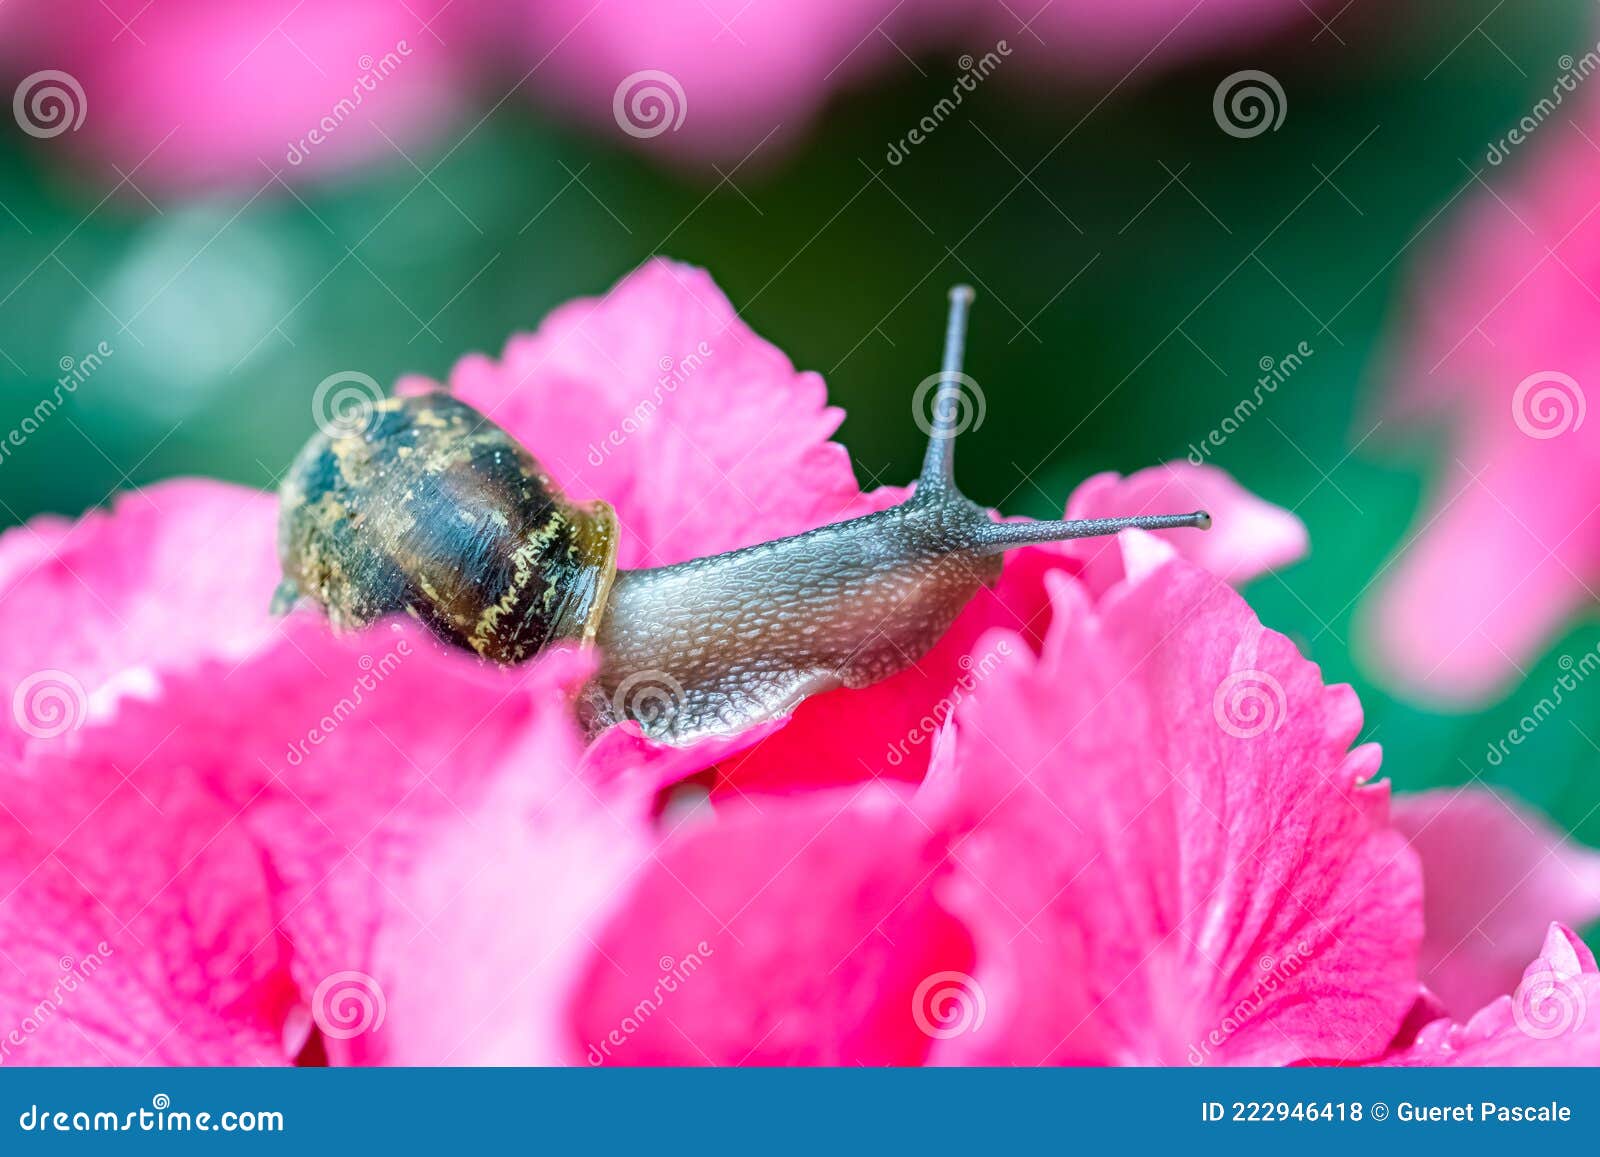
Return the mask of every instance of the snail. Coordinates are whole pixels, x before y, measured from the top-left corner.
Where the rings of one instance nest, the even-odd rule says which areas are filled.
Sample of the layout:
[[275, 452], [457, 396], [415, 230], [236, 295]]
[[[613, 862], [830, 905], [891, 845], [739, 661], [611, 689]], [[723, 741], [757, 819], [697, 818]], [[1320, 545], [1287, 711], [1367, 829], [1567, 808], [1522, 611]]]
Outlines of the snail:
[[576, 503], [563, 496], [529, 451], [479, 411], [442, 390], [380, 400], [360, 430], [319, 432], [296, 458], [281, 486], [279, 550], [284, 576], [275, 604], [281, 612], [302, 599], [322, 608], [336, 630], [360, 628], [388, 614], [408, 613], [443, 639], [498, 664], [519, 664], [557, 642], [593, 643], [601, 654], [598, 671], [579, 701], [591, 731], [633, 717], [650, 738], [678, 744], [734, 732], [788, 714], [806, 697], [832, 689], [865, 687], [903, 670], [928, 652], [980, 588], [998, 581], [1003, 551], [1016, 547], [1142, 528], [1210, 527], [1206, 512], [1073, 521], [999, 522], [955, 487], [952, 458], [965, 378], [961, 371], [971, 288], [951, 289], [942, 370], [937, 374], [929, 442], [913, 495], [892, 508], [757, 545], [659, 568], [617, 570], [617, 516], [605, 502]]

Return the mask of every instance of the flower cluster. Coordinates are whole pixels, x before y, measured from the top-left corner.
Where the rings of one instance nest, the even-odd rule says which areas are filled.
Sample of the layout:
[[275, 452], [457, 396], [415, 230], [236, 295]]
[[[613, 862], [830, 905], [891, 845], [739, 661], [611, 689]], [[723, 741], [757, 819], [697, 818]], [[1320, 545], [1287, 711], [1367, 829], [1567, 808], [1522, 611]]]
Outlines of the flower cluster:
[[[308, 611], [272, 620], [275, 503], [268, 495], [205, 481], [166, 482], [75, 522], [46, 518], [0, 536], [0, 688], [54, 671], [82, 693], [65, 726], [31, 727], [20, 703], [0, 731], [0, 1034], [7, 1063], [1397, 1063], [1401, 1064], [1600, 1061], [1599, 972], [1584, 946], [1560, 925], [1600, 915], [1600, 858], [1482, 791], [1392, 799], [1354, 698], [1261, 623], [1233, 586], [1305, 550], [1301, 523], [1207, 466], [1176, 465], [1087, 481], [1068, 501], [1069, 518], [1204, 506], [1217, 520], [1210, 536], [1144, 535], [1021, 549], [926, 658], [878, 686], [816, 696], [781, 724], [683, 749], [657, 748], [627, 724], [585, 742], [569, 705], [594, 656], [559, 650], [514, 670], [493, 669], [394, 623], [341, 639]], [[495, 358], [467, 357], [448, 386], [526, 443], [573, 498], [604, 497], [620, 515], [622, 566], [654, 565], [750, 544], [885, 506], [900, 492], [858, 490], [821, 383], [748, 329], [704, 272], [658, 260], [623, 280], [605, 298], [570, 303]], [[717, 350], [597, 465], [584, 450], [634, 412], [667, 358], [704, 342]], [[55, 1003], [64, 967], [94, 945], [100, 965]]]

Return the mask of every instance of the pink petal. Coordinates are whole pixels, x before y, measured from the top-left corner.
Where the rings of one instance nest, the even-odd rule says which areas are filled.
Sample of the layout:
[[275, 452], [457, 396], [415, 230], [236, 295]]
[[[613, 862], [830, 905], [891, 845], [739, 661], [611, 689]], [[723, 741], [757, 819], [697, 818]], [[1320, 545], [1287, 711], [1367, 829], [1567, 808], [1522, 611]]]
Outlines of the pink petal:
[[1573, 843], [1542, 818], [1491, 791], [1464, 788], [1438, 790], [1394, 799], [1393, 820], [1422, 861], [1425, 889], [1425, 936], [1422, 947], [1421, 978], [1443, 1001], [1445, 1009], [1463, 1016], [1514, 987], [1523, 969], [1525, 948], [1543, 932], [1552, 918], [1569, 925], [1583, 925], [1600, 916], [1600, 853]]
[[0, 818], [0, 1022], [8, 1027], [4, 1061], [27, 1064], [283, 1064], [289, 1059], [284, 1036], [293, 995], [285, 944], [277, 933], [261, 856], [228, 806], [192, 777], [161, 775], [139, 758], [149, 751], [135, 745], [119, 760], [98, 752], [73, 756], [51, 751], [36, 778], [9, 777]]
[[949, 819], [971, 830], [952, 844], [960, 866], [947, 902], [972, 925], [993, 1029], [952, 1042], [944, 1059], [1018, 1063], [1286, 1063], [1309, 1058], [1373, 1055], [1391, 1039], [1413, 999], [1422, 902], [1416, 861], [1386, 822], [1387, 785], [1368, 782], [1379, 768], [1375, 747], [1348, 748], [1360, 729], [1361, 711], [1349, 687], [1327, 687], [1287, 639], [1263, 629], [1232, 589], [1189, 563], [1174, 561], [1093, 607], [1081, 587], [1063, 578], [1051, 580], [1056, 611], [1042, 651], [1002, 666], [957, 714], [959, 778]]
[[[1079, 486], [1068, 501], [1065, 518], [1088, 519], [1144, 514], [1181, 513], [1206, 509], [1213, 517], [1213, 528], [1204, 532], [1188, 529], [1152, 532], [1172, 545], [1178, 553], [1236, 586], [1301, 559], [1309, 549], [1305, 526], [1295, 514], [1249, 493], [1220, 468], [1181, 461], [1141, 470], [1124, 478], [1112, 473], [1094, 475]], [[1119, 554], [1107, 540], [1081, 540], [1072, 547], [1083, 560], [1091, 589], [1104, 590], [1120, 577]]]
[[27, 741], [67, 744], [87, 719], [110, 716], [125, 697], [152, 693], [163, 671], [188, 668], [208, 658], [238, 659], [261, 643], [275, 629], [267, 611], [280, 574], [275, 551], [276, 504], [270, 495], [200, 479], [164, 483], [119, 496], [111, 512], [92, 512], [73, 524], [50, 516], [8, 531], [0, 539], [0, 633], [8, 641], [0, 662], [0, 690], [10, 707], [0, 728], [0, 754]]
[[[1586, 287], [1600, 270], [1600, 217], [1592, 212], [1598, 194], [1590, 144], [1577, 121], [1526, 145], [1527, 153], [1473, 201], [1423, 266], [1407, 317], [1416, 319], [1395, 370], [1391, 415], [1448, 419], [1454, 436], [1424, 509], [1403, 542], [1401, 558], [1364, 615], [1367, 644], [1380, 670], [1413, 694], [1444, 703], [1473, 703], [1502, 692], [1582, 608], [1591, 605], [1600, 563], [1600, 422], [1590, 413], [1600, 375], [1600, 348], [1593, 342], [1600, 306]], [[1580, 121], [1593, 120], [1594, 103], [1587, 98], [1578, 104]]]
[[288, 178], [375, 158], [400, 162], [397, 148], [411, 149], [417, 138], [447, 121], [458, 101], [453, 93], [466, 71], [459, 52], [466, 39], [459, 10], [424, 0], [342, 0], [337, 6], [218, 4], [187, 0], [151, 5], [93, 0], [23, 1], [29, 62], [67, 71], [80, 84], [88, 107], [79, 130], [63, 135], [60, 144], [86, 151], [114, 184], [120, 171], [142, 187], [188, 189], [196, 183], [232, 183], [254, 188], [273, 185], [274, 170]]
[[550, 314], [535, 334], [512, 338], [499, 362], [477, 355], [457, 363], [449, 383], [457, 395], [483, 410], [531, 449], [573, 498], [600, 497], [616, 507], [622, 530], [620, 566], [661, 565], [765, 541], [866, 511], [845, 449], [829, 440], [843, 414], [827, 404], [821, 377], [796, 371], [786, 356], [750, 331], [704, 270], [657, 259], [624, 278], [602, 298], [575, 300]]
[[[89, 836], [107, 875], [137, 855], [149, 873], [122, 883], [135, 909], [181, 867], [190, 845], [155, 831], [135, 791], [180, 783], [213, 794], [229, 835], [249, 843], [241, 858], [254, 874], [209, 872], [205, 900], [220, 913], [260, 912], [255, 924], [235, 917], [227, 944], [171, 945], [177, 963], [145, 944], [125, 948], [156, 991], [182, 986], [182, 967], [227, 969], [258, 939], [281, 954], [272, 1021], [258, 1008], [240, 1010], [249, 1028], [284, 1052], [285, 1025], [317, 1025], [334, 1063], [551, 1063], [570, 1058], [556, 1020], [592, 921], [602, 921], [647, 848], [643, 813], [649, 797], [590, 788], [577, 775], [582, 749], [565, 690], [590, 670], [587, 658], [561, 651], [513, 671], [488, 668], [398, 624], [335, 640], [313, 615], [294, 615], [276, 640], [239, 664], [210, 663], [166, 677], [155, 698], [130, 702], [111, 724], [86, 726], [73, 750], [35, 749], [25, 775], [38, 785], [77, 784], [90, 801], [122, 784], [132, 803]], [[191, 824], [196, 843], [212, 836], [220, 824]]]
[[1498, 996], [1463, 1024], [1441, 1019], [1420, 1030], [1413, 1045], [1383, 1062], [1399, 1066], [1600, 1065], [1600, 978], [1593, 955], [1576, 935], [1559, 923], [1550, 924], [1540, 956], [1528, 966], [1511, 996]]
[[[1591, 481], [1579, 467], [1565, 468], [1559, 455], [1513, 429], [1495, 445], [1460, 452], [1469, 468], [1447, 468], [1424, 531], [1408, 546], [1377, 592], [1360, 631], [1381, 672], [1419, 698], [1448, 705], [1473, 703], [1503, 693], [1574, 615], [1593, 600], [1588, 586], [1600, 556], [1600, 474]], [[1550, 477], [1562, 477], [1562, 486], [1550, 486]]]
[[573, 1031], [591, 1064], [916, 1064], [924, 1057], [933, 1038], [920, 1024], [942, 1029], [943, 1007], [918, 1014], [912, 1000], [931, 978], [971, 972], [971, 944], [961, 927], [934, 902], [929, 882], [939, 866], [926, 827], [886, 790], [864, 788], [731, 808], [707, 823], [690, 825], [668, 842], [599, 943], [573, 1012]]

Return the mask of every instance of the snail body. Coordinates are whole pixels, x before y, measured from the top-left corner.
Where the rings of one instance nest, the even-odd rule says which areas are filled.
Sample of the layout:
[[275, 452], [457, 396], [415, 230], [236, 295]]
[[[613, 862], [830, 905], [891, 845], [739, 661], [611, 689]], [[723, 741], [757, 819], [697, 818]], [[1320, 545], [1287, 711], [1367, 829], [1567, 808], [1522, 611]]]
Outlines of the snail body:
[[359, 430], [320, 432], [297, 457], [281, 487], [279, 549], [284, 571], [279, 607], [306, 600], [322, 608], [336, 629], [356, 629], [389, 614], [409, 613], [445, 640], [499, 664], [518, 663], [561, 641], [597, 643], [601, 667], [581, 698], [582, 713], [593, 729], [632, 718], [653, 738], [678, 743], [736, 731], [786, 714], [808, 695], [836, 688], [868, 686], [913, 664], [933, 646], [976, 592], [999, 579], [1002, 552], [1019, 545], [1113, 533], [1127, 527], [1209, 526], [1206, 513], [1077, 521], [998, 523], [954, 486], [952, 467], [969, 288], [956, 287], [951, 306], [929, 446], [913, 496], [890, 509], [746, 548], [659, 568], [618, 571], [616, 517], [605, 503], [576, 504], [563, 497], [527, 449], [471, 406], [442, 392], [384, 399]]

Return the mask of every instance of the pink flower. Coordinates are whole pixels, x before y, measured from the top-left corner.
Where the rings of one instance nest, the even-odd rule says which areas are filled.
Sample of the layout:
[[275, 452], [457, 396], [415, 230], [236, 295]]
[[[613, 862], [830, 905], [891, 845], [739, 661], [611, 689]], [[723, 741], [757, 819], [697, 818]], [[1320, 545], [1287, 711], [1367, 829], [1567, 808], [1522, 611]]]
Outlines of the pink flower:
[[1533, 145], [1517, 171], [1477, 197], [1422, 269], [1393, 409], [1400, 417], [1448, 419], [1452, 435], [1431, 498], [1369, 608], [1366, 636], [1379, 664], [1399, 683], [1428, 699], [1467, 703], [1501, 693], [1581, 608], [1592, 604], [1600, 562], [1600, 422], [1584, 416], [1600, 372], [1600, 346], [1593, 340], [1600, 307], [1586, 286], [1600, 269], [1600, 221], [1590, 213], [1597, 193], [1590, 142], [1561, 125]]
[[1600, 853], [1573, 843], [1528, 810], [1485, 789], [1441, 789], [1395, 799], [1394, 822], [1421, 858], [1424, 873], [1426, 934], [1421, 957], [1421, 980], [1454, 1015], [1465, 1015], [1516, 986], [1529, 946], [1538, 940], [1551, 920], [1580, 927], [1600, 917]]
[[[460, 14], [434, 0], [348, 0], [319, 4], [216, 4], [190, 0], [152, 5], [133, 0], [21, 0], [13, 36], [26, 49], [15, 54], [10, 69], [65, 71], [80, 91], [75, 95], [58, 80], [52, 86], [83, 112], [81, 127], [69, 132], [45, 109], [33, 122], [90, 158], [109, 182], [125, 176], [134, 186], [181, 190], [198, 183], [273, 184], [272, 175], [327, 170], [359, 161], [388, 158], [399, 165], [421, 135], [449, 121], [469, 70], [459, 51], [468, 39]], [[42, 92], [53, 83], [40, 79], [30, 91]]]
[[[0, 1054], [12, 1062], [331, 1063], [930, 1062], [1261, 1063], [1370, 1061], [1405, 1041], [1399, 1060], [1441, 1058], [1433, 1025], [1416, 1034], [1423, 875], [1445, 862], [1414, 829], [1424, 868], [1388, 815], [1388, 795], [1350, 690], [1331, 686], [1227, 586], [1305, 548], [1300, 524], [1208, 468], [1176, 466], [1089, 481], [1067, 504], [1075, 514], [1204, 498], [1220, 529], [1191, 560], [1193, 541], [1144, 535], [1017, 552], [994, 592], [975, 602], [915, 681], [817, 698], [787, 726], [685, 750], [659, 748], [619, 727], [585, 747], [568, 706], [594, 657], [560, 650], [514, 670], [489, 669], [402, 625], [335, 639], [311, 613], [271, 620], [273, 505], [264, 495], [200, 481], [161, 484], [74, 524], [48, 518], [0, 537], [0, 684], [13, 708], [1, 747], [0, 1022], [19, 1026]], [[528, 444], [575, 498], [606, 497], [622, 516], [624, 565], [673, 560], [772, 537], [884, 503], [857, 491], [820, 384], [747, 329], [704, 273], [653, 262], [601, 299], [568, 305], [498, 360], [466, 359], [451, 384]], [[1509, 851], [1483, 867], [1460, 911], [1506, 893], [1531, 851], [1484, 824]], [[656, 789], [715, 765], [733, 798], [687, 812]], [[911, 788], [867, 782], [908, 719], [918, 728]], [[1546, 970], [1587, 997], [1591, 961], [1546, 947]], [[1540, 883], [1515, 902], [1576, 911], [1570, 891]], [[1558, 1060], [1582, 1055], [1589, 1038], [1549, 1037]]]
[[[960, 0], [774, 0], [753, 6], [738, 0], [617, 0], [597, 9], [583, 0], [512, 0], [505, 6], [511, 35], [537, 69], [528, 78], [545, 96], [619, 139], [701, 163], [761, 165], [806, 128], [830, 97], [894, 67], [910, 70], [907, 58], [943, 58], [958, 69], [950, 85], [956, 102], [983, 84], [1053, 81], [1063, 74], [1107, 84], [1144, 65], [1152, 69], [1226, 45], [1257, 38], [1307, 15], [1308, 6], [1283, 0], [1227, 0], [1198, 7], [1187, 0], [1148, 0], [1114, 7], [1087, 0], [1031, 0], [1016, 6]], [[923, 120], [936, 126], [948, 113], [942, 108]], [[917, 131], [919, 119], [909, 119], [904, 129]]]
[[[602, 1057], [632, 1063], [1186, 1063], [1360, 1059], [1381, 1054], [1415, 999], [1415, 956], [1421, 935], [1419, 870], [1401, 835], [1387, 825], [1387, 786], [1374, 783], [1376, 748], [1349, 749], [1361, 717], [1349, 688], [1327, 688], [1287, 640], [1262, 629], [1237, 594], [1167, 551], [1094, 604], [1083, 584], [1062, 573], [1046, 580], [1054, 613], [1037, 656], [1016, 632], [992, 631], [978, 646], [1005, 655], [940, 736], [935, 768], [915, 798], [866, 787], [798, 799], [761, 797], [712, 824], [687, 827], [665, 850], [603, 939], [578, 1003], [577, 1032], [596, 1047], [651, 987], [653, 953], [705, 940], [704, 968], [662, 1004], [672, 1023], [645, 1023]], [[860, 1032], [844, 1033], [822, 1021], [837, 1010]]]
[[1600, 977], [1593, 954], [1570, 930], [1557, 923], [1550, 926], [1539, 956], [1528, 966], [1514, 992], [1497, 997], [1464, 1023], [1452, 1023], [1447, 1017], [1423, 1026], [1410, 1046], [1389, 1057], [1385, 1063], [1407, 1066], [1592, 1065], [1600, 1064], [1600, 1020], [1592, 1012], [1600, 1001]]

